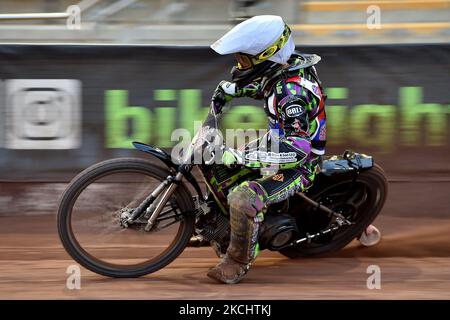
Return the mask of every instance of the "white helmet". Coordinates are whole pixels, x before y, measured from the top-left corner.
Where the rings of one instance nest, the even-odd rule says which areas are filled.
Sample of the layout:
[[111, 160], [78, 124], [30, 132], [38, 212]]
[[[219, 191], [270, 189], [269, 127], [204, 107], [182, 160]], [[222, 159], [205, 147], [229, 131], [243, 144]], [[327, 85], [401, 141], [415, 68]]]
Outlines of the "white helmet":
[[[295, 50], [295, 45], [293, 41], [290, 29], [280, 16], [262, 15], [253, 17], [237, 25], [213, 44], [210, 46], [213, 50], [222, 55], [227, 54], [235, 54], [238, 64], [232, 72], [234, 77], [241, 78], [254, 78], [261, 74], [262, 69], [270, 64], [269, 61], [281, 64], [285, 64]], [[253, 79], [246, 79], [251, 81]]]

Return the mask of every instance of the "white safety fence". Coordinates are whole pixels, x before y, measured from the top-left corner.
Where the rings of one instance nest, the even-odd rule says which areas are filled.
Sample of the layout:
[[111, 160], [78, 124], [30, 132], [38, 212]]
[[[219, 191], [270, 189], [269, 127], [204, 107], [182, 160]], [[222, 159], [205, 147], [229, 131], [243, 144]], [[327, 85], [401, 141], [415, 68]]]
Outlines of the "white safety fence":
[[81, 9], [79, 5], [70, 5], [65, 12], [43, 13], [26, 13], [4, 14], [0, 14], [0, 21], [23, 20], [44, 20], [65, 19], [67, 29], [72, 30], [77, 30], [81, 29]]

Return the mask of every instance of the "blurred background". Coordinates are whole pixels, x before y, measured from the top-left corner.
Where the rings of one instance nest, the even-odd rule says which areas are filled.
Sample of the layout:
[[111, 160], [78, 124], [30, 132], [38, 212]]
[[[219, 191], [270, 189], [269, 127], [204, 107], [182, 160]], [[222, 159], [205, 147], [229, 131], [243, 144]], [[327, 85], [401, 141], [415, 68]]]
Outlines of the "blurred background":
[[[82, 29], [68, 32], [63, 18], [35, 20], [11, 20], [6, 16], [0, 17], [0, 42], [70, 42], [93, 43], [127, 43], [207, 45], [221, 36], [234, 24], [254, 15], [269, 14], [280, 15], [292, 26], [296, 43], [305, 45], [316, 44], [351, 44], [448, 42], [450, 37], [450, 5], [448, 0], [370, 0], [366, 1], [344, 0], [339, 1], [321, 0], [178, 0], [86, 0], [78, 1], [68, 0], [1, 0], [0, 5], [0, 14], [47, 13], [64, 13], [70, 5], [76, 5], [80, 8]], [[368, 29], [367, 23], [378, 9], [381, 13], [380, 21], [384, 27]]]
[[[215, 86], [222, 79], [229, 79], [229, 71], [234, 62], [232, 56], [219, 56], [208, 47], [236, 24], [254, 15], [273, 14], [282, 16], [291, 27], [298, 51], [320, 54], [322, 60], [317, 67], [327, 93], [328, 133], [328, 154], [339, 153], [348, 148], [373, 154], [393, 178], [411, 180], [412, 174], [419, 174], [420, 179], [449, 179], [449, 117], [450, 93], [449, 86], [450, 0], [342, 0], [257, 0], [253, 1], [183, 0], [174, 1], [164, 0], [0, 0], [0, 151], [0, 180], [67, 181], [76, 173], [91, 164], [109, 157], [134, 154], [129, 141], [139, 140], [166, 148], [172, 147], [171, 132], [178, 127], [192, 129], [193, 120], [201, 120]], [[237, 99], [224, 121], [225, 126], [265, 128], [266, 122], [261, 106], [251, 99]], [[0, 198], [1, 213], [18, 206], [13, 197]]]
[[[327, 92], [327, 155], [340, 154], [346, 149], [371, 154], [387, 173], [390, 185], [388, 200], [379, 221], [385, 236], [379, 251], [369, 251], [369, 257], [440, 257], [445, 260], [433, 260], [434, 271], [448, 269], [450, 249], [450, 129], [450, 0], [268, 0], [264, 1], [172, 0], [0, 0], [0, 218], [0, 259], [39, 259], [41, 250], [51, 259], [67, 259], [57, 239], [54, 220], [59, 196], [71, 179], [83, 169], [99, 161], [120, 156], [146, 157], [132, 148], [131, 141], [136, 140], [169, 149], [176, 143], [170, 139], [175, 128], [193, 129], [193, 121], [202, 119], [218, 81], [230, 78], [229, 71], [234, 63], [233, 57], [216, 55], [208, 46], [239, 22], [254, 15], [268, 14], [281, 15], [291, 27], [298, 51], [319, 54], [323, 58], [316, 68]], [[224, 119], [224, 128], [265, 128], [267, 122], [260, 102], [247, 99], [234, 100]], [[419, 266], [412, 271], [412, 297], [421, 298], [424, 291], [434, 298], [450, 291], [442, 279], [428, 282]], [[31, 280], [16, 288], [8, 284], [18, 270], [0, 269], [0, 297], [24, 297], [37, 297]], [[58, 284], [50, 284], [46, 297], [59, 297]], [[8, 263], [12, 267], [28, 264]], [[398, 265], [412, 265], [399, 260]], [[24, 215], [34, 219], [22, 221]], [[449, 277], [448, 271], [439, 277]]]

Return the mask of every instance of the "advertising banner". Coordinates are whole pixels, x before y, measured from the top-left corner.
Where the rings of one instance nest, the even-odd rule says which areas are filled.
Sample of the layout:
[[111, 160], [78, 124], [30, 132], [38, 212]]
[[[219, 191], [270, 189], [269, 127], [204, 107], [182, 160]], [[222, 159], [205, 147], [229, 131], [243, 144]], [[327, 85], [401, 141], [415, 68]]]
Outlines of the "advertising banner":
[[[183, 47], [88, 45], [0, 45], [0, 181], [68, 181], [79, 171], [96, 162], [118, 156], [146, 156], [132, 149], [131, 141], [136, 140], [167, 149], [172, 147], [179, 141], [173, 141], [172, 133], [177, 128], [194, 129], [194, 121], [203, 119], [213, 91], [220, 80], [230, 80], [229, 72], [234, 62], [232, 56], [219, 56], [207, 47]], [[319, 54], [323, 59], [316, 67], [327, 93], [328, 138], [327, 154], [341, 153], [347, 149], [370, 154], [384, 167], [390, 176], [429, 177], [448, 175], [450, 159], [449, 137], [450, 85], [450, 45], [409, 45], [405, 46], [379, 46], [299, 47], [298, 51]], [[228, 129], [265, 128], [267, 124], [261, 100], [235, 99], [225, 111], [222, 125]]]

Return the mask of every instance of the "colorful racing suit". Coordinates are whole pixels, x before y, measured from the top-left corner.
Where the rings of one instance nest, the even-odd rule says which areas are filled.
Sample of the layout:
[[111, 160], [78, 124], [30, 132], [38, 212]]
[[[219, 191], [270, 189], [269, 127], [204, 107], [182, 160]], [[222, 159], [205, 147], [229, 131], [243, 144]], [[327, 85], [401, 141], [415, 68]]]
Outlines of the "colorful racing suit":
[[278, 148], [277, 152], [260, 151], [261, 139], [248, 143], [243, 150], [245, 157], [245, 166], [252, 168], [269, 168], [274, 166], [280, 170], [273, 174], [264, 176], [252, 181], [246, 181], [232, 189], [228, 195], [228, 201], [230, 208], [231, 234], [230, 245], [227, 251], [227, 256], [238, 262], [249, 266], [259, 253], [258, 240], [259, 226], [264, 219], [265, 210], [269, 204], [282, 201], [297, 192], [303, 192], [312, 185], [321, 157], [325, 152], [326, 134], [326, 119], [324, 97], [314, 65], [303, 69], [298, 69], [284, 77], [279, 78], [267, 89], [262, 91], [259, 83], [253, 83], [239, 90], [234, 97], [248, 97], [265, 100], [265, 109], [269, 122], [269, 131], [265, 136], [267, 149], [267, 139], [271, 147], [275, 143]]

